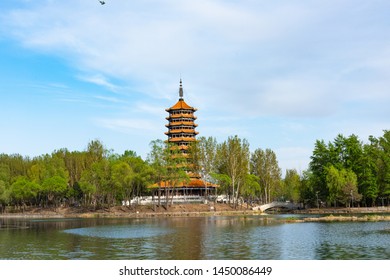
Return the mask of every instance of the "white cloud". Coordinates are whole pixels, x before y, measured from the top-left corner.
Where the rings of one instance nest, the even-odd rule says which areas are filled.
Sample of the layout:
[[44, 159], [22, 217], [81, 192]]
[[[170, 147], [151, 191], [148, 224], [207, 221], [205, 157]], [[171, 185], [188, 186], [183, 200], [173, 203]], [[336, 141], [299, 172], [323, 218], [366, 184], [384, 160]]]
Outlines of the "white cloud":
[[[250, 125], [244, 126], [246, 120], [261, 122], [267, 117], [286, 124], [297, 138], [300, 131], [314, 138], [332, 134], [337, 130], [355, 129], [364, 135], [371, 131], [370, 124], [389, 125], [381, 120], [390, 118], [389, 112], [384, 106], [389, 103], [390, 74], [389, 21], [387, 11], [390, 5], [385, 1], [297, 1], [181, 1], [177, 0], [157, 1], [109, 1], [104, 7], [96, 1], [69, 1], [33, 1], [22, 8], [5, 11], [0, 19], [2, 37], [10, 36], [27, 48], [63, 58], [76, 69], [78, 78], [121, 96], [114, 97], [99, 93], [91, 94], [93, 98], [123, 105], [116, 116], [96, 119], [97, 124], [112, 130], [125, 132], [163, 130], [164, 119], [157, 123], [150, 118], [144, 119], [145, 115], [163, 118], [166, 108], [177, 99], [178, 79], [183, 76], [186, 101], [200, 109], [198, 114], [206, 124], [200, 124], [202, 134], [235, 135], [250, 136]], [[281, 147], [279, 151], [303, 158], [308, 154], [296, 148], [295, 152]], [[308, 127], [307, 123], [319, 120], [317, 126], [327, 122], [325, 133], [318, 128]], [[270, 135], [274, 131], [261, 132]], [[287, 129], [279, 124], [278, 129]]]
[[95, 84], [99, 86], [101, 86], [113, 92], [119, 92], [121, 88], [119, 86], [115, 85], [108, 80], [107, 78], [100, 74], [94, 74], [96, 75], [88, 76], [84, 75], [80, 75], [79, 78], [80, 79], [87, 82]]

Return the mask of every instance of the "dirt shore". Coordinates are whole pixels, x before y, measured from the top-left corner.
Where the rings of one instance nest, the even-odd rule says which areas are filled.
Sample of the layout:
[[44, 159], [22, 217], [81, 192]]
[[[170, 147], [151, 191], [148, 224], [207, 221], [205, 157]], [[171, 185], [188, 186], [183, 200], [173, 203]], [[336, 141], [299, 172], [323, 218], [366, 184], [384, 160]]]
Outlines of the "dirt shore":
[[0, 213], [0, 217], [18, 217], [63, 218], [96, 218], [103, 217], [107, 218], [112, 217], [147, 217], [194, 216], [227, 215], [241, 215], [254, 212], [249, 208], [240, 207], [236, 209], [227, 204], [206, 205], [204, 204], [182, 204], [180, 205], [173, 205], [166, 208], [162, 206], [158, 207], [144, 206], [131, 207], [123, 206], [116, 206], [107, 208], [95, 209], [91, 208], [73, 207], [43, 208], [28, 208], [23, 211], [16, 211], [13, 209], [8, 209], [4, 212]]
[[[11, 208], [0, 214], [0, 217], [29, 218], [112, 218], [121, 217], [125, 218], [138, 217], [162, 217], [209, 216], [256, 215], [265, 214], [260, 212], [251, 210], [251, 208], [246, 206], [239, 207], [235, 209], [231, 206], [227, 204], [215, 204], [210, 205], [200, 204], [183, 204], [179, 205], [172, 205], [167, 208], [163, 207], [157, 207], [154, 209], [150, 206], [140, 206], [134, 207], [118, 206], [101, 209], [89, 209], [78, 207], [40, 208], [28, 208], [23, 211], [17, 211]], [[293, 211], [294, 214], [312, 214], [314, 217], [285, 219], [288, 222], [302, 222], [325, 221], [363, 221], [379, 219], [382, 220], [390, 220], [390, 215], [382, 215], [390, 212], [390, 207], [361, 207], [357, 208], [315, 208]], [[315, 217], [320, 214], [322, 217]]]

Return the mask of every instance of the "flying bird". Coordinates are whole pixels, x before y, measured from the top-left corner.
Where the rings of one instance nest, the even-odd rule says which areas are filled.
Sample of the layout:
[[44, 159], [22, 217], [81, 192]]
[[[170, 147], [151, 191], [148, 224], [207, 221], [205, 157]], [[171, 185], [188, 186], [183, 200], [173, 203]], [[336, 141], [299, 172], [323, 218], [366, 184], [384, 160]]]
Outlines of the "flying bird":
[[101, 5], [104, 5], [105, 3], [105, 1], [99, 1]]

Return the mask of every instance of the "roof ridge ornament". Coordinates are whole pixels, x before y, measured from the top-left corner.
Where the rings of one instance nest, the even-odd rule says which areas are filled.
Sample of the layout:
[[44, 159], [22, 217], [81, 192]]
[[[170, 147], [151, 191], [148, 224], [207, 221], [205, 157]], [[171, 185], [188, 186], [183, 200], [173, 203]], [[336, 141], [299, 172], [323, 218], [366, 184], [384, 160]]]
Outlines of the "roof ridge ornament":
[[182, 80], [180, 77], [180, 81], [179, 96], [180, 100], [183, 100], [183, 89], [182, 84]]

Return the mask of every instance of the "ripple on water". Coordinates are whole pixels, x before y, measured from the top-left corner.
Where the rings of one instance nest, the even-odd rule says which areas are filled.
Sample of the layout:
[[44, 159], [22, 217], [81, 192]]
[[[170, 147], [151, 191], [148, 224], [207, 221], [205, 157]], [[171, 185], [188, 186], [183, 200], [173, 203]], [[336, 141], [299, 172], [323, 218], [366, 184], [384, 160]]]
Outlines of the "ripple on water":
[[102, 238], [125, 239], [148, 238], [168, 234], [172, 232], [173, 230], [165, 228], [161, 228], [156, 226], [150, 225], [122, 225], [114, 226], [103, 226], [91, 227], [77, 228], [64, 230], [65, 233], [73, 234], [78, 235], [90, 237]]

